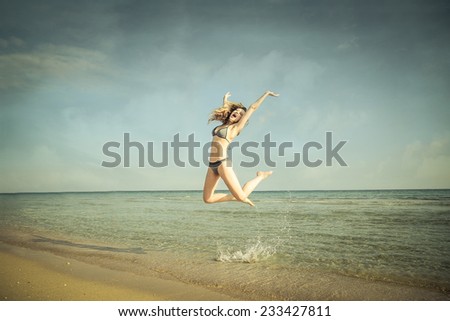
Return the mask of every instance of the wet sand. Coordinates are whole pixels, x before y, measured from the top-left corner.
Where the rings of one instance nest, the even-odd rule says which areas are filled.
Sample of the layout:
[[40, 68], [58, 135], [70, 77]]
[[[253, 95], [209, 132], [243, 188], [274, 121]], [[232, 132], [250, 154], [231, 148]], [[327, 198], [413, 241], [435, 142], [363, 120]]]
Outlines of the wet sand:
[[37, 300], [41, 301], [48, 300], [56, 301], [61, 300], [69, 301], [86, 300], [130, 300], [134, 301], [145, 300], [233, 300], [233, 298], [197, 286], [171, 280], [164, 280], [156, 278], [140, 276], [122, 271], [115, 271], [47, 253], [3, 244], [0, 243], [0, 259], [2, 263], [0, 271], [0, 300]]

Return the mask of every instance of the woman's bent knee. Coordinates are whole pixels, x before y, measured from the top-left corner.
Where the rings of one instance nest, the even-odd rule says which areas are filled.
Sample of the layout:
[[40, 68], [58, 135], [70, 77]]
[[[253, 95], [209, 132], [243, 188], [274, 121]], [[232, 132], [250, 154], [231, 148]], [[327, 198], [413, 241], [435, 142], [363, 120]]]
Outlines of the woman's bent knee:
[[209, 204], [213, 203], [213, 201], [211, 197], [209, 197], [203, 196], [203, 199], [204, 203]]

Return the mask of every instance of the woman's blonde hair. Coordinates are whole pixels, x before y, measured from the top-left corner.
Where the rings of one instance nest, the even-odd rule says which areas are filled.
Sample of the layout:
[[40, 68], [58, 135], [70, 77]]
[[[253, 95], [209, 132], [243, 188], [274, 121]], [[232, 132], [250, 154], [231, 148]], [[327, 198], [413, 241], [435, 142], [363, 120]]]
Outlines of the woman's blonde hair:
[[219, 121], [223, 123], [227, 122], [232, 112], [237, 109], [244, 109], [244, 111], [247, 111], [247, 109], [242, 103], [230, 102], [228, 101], [226, 104], [220, 107], [213, 110], [209, 117], [208, 122], [209, 123], [213, 121]]

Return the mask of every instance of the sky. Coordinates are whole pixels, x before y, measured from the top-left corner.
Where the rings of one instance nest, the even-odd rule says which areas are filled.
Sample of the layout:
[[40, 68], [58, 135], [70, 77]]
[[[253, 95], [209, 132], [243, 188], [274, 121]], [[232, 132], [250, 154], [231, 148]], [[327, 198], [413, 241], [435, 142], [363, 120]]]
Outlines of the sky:
[[[210, 111], [221, 105], [223, 95], [230, 90], [232, 100], [249, 106], [267, 90], [278, 92], [281, 96], [267, 98], [235, 141], [240, 145], [233, 149], [233, 166], [242, 184], [252, 178], [257, 170], [273, 170], [274, 174], [260, 185], [259, 190], [324, 190], [349, 189], [450, 188], [450, 4], [446, 1], [324, 1], [320, 0], [178, 1], [115, 0], [111, 1], [19, 1], [0, 1], [0, 192], [112, 191], [117, 190], [202, 190], [206, 171], [204, 147], [211, 141], [212, 124], [207, 122]], [[180, 148], [178, 158], [186, 164], [179, 167], [173, 142], [178, 138], [183, 143], [191, 136], [196, 143], [192, 150]], [[267, 151], [275, 166], [264, 160], [263, 140], [269, 134], [275, 146]], [[249, 161], [249, 151], [261, 159], [256, 167], [242, 166], [242, 162]], [[167, 154], [168, 166], [151, 166], [147, 160], [162, 161]], [[294, 166], [286, 166], [299, 153], [301, 162]], [[317, 167], [307, 166], [307, 161], [323, 160]], [[116, 160], [112, 154], [121, 158], [117, 166], [107, 167]], [[141, 144], [143, 151], [125, 141], [127, 137], [134, 145]], [[254, 143], [246, 152], [242, 147], [249, 142]], [[281, 153], [279, 145], [291, 146]], [[336, 152], [346, 166], [336, 160]], [[130, 162], [125, 166], [126, 152]]]

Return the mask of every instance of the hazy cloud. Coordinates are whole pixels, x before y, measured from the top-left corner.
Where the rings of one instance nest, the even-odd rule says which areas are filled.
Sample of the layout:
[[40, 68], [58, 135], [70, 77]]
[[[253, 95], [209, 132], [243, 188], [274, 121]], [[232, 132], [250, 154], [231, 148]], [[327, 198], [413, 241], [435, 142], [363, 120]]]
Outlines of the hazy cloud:
[[75, 47], [60, 45], [44, 44], [31, 51], [6, 54], [0, 55], [0, 89], [27, 87], [38, 85], [44, 83], [48, 80], [61, 81], [69, 83], [73, 80], [82, 75], [87, 78], [93, 75], [111, 76], [114, 71], [108, 64], [106, 56], [98, 51]]

